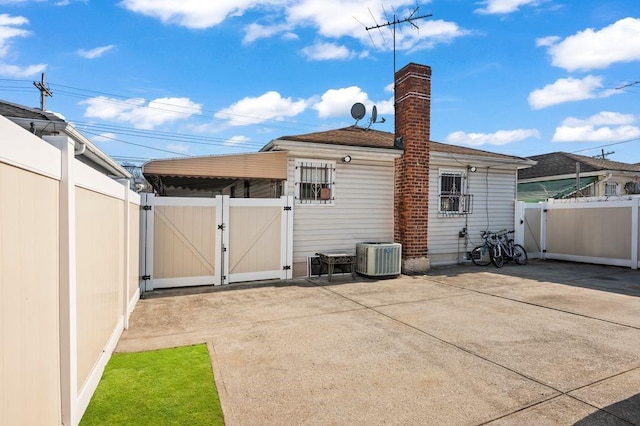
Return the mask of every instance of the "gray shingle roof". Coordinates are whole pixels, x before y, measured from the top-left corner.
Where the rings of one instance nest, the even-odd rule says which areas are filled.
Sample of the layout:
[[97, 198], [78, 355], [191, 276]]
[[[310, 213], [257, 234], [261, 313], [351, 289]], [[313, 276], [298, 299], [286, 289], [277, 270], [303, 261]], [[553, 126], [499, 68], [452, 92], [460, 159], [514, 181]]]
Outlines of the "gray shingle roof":
[[538, 162], [536, 165], [526, 169], [519, 170], [518, 175], [518, 179], [530, 179], [534, 178], [575, 174], [576, 170], [576, 162], [580, 163], [580, 169], [581, 173], [597, 171], [619, 171], [640, 172], [640, 165], [636, 164], [631, 164], [608, 160], [561, 152], [555, 152], [528, 157]]
[[[355, 127], [344, 128], [312, 133], [292, 136], [283, 136], [276, 140], [282, 140], [302, 142], [331, 144], [378, 148], [397, 149], [394, 145], [395, 134], [371, 129]], [[430, 147], [432, 151], [446, 153], [497, 158], [504, 159], [524, 160], [521, 157], [513, 156], [459, 146], [430, 141]]]
[[35, 108], [31, 108], [5, 101], [0, 100], [0, 115], [5, 117], [29, 119], [34, 120], [41, 120], [57, 122], [64, 122], [66, 121], [52, 113]]

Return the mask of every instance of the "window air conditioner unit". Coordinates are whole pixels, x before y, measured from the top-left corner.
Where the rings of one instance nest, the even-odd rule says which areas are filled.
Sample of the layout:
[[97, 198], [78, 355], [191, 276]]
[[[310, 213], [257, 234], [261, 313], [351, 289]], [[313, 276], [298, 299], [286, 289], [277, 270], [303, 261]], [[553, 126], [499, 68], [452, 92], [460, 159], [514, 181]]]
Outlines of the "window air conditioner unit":
[[356, 272], [363, 275], [376, 277], [381, 276], [393, 276], [401, 274], [401, 244], [397, 243], [386, 243], [365, 242], [356, 244]]

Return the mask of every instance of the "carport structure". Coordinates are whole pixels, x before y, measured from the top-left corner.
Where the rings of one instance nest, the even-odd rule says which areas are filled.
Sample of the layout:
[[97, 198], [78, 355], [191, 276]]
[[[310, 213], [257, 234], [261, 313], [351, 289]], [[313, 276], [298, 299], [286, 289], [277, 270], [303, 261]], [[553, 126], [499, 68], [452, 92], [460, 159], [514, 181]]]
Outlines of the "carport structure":
[[[142, 228], [144, 233], [143, 268], [144, 291], [150, 291], [157, 288], [225, 284], [242, 281], [291, 278], [293, 222], [292, 197], [275, 193], [268, 197], [251, 197], [237, 198], [226, 189], [235, 182], [242, 181], [246, 191], [268, 191], [280, 188], [282, 181], [286, 179], [287, 152], [283, 152], [263, 153], [162, 160], [151, 161], [143, 166], [143, 174], [161, 196], [146, 193], [143, 198]], [[180, 197], [165, 196], [179, 192]]]

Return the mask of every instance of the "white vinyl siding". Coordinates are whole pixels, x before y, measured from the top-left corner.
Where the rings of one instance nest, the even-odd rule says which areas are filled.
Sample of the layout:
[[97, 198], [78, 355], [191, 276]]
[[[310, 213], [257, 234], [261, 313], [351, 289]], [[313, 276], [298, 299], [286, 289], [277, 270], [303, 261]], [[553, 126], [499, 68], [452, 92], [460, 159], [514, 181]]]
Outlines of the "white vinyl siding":
[[[486, 230], [513, 229], [514, 224], [516, 183], [516, 169], [499, 168], [495, 166], [488, 168], [480, 164], [473, 164], [478, 167], [476, 172], [467, 172], [468, 183], [463, 179], [465, 190], [472, 198], [473, 206], [472, 213], [467, 215], [451, 216], [444, 216], [439, 213], [439, 170], [455, 170], [456, 164], [445, 163], [439, 164], [432, 160], [430, 164], [429, 202], [430, 202], [428, 230], [428, 255], [431, 260], [432, 265], [456, 263], [464, 257], [466, 251], [481, 243], [480, 232]], [[460, 238], [459, 234], [466, 226], [469, 242], [465, 249], [465, 238]]]
[[[315, 255], [318, 251], [338, 249], [355, 251], [355, 243], [370, 241], [393, 241], [394, 171], [393, 157], [378, 161], [372, 160], [363, 161], [353, 160], [350, 164], [336, 163], [336, 182], [335, 203], [331, 205], [295, 205], [294, 210], [294, 233], [293, 250], [294, 264], [306, 263], [307, 257]], [[290, 158], [288, 186], [286, 190], [288, 195], [295, 194], [295, 160]]]

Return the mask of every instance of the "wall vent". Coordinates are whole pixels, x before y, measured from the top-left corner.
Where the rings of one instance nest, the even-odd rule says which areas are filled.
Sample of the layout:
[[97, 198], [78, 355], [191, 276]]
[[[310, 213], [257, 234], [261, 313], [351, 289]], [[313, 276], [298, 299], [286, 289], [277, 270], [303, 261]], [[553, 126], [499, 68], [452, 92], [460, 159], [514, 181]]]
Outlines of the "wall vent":
[[386, 243], [365, 242], [356, 244], [356, 255], [357, 259], [356, 266], [356, 272], [363, 275], [376, 277], [381, 276], [395, 276], [401, 274], [401, 257], [402, 245], [398, 243]]

